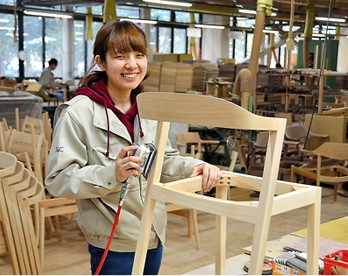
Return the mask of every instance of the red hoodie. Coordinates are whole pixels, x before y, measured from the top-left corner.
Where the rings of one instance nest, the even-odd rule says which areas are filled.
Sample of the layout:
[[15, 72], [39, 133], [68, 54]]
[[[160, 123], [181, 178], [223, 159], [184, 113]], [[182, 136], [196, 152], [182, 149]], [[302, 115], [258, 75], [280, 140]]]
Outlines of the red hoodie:
[[[111, 109], [123, 124], [124, 124], [128, 131], [133, 142], [134, 140], [134, 119], [138, 113], [138, 109], [136, 99], [137, 95], [143, 91], [138, 87], [131, 91], [131, 99], [132, 105], [130, 109], [125, 113], [116, 108], [114, 103], [107, 89], [105, 82], [101, 79], [90, 86], [85, 86], [81, 87], [76, 90], [76, 95], [84, 95], [89, 97], [93, 101], [104, 106], [106, 115], [108, 129], [107, 140], [107, 150], [106, 154], [108, 157], [109, 151], [109, 140], [110, 136], [109, 125], [109, 119], [107, 111], [107, 108]], [[141, 127], [140, 120], [139, 118], [140, 134], [143, 138], [143, 133]]]

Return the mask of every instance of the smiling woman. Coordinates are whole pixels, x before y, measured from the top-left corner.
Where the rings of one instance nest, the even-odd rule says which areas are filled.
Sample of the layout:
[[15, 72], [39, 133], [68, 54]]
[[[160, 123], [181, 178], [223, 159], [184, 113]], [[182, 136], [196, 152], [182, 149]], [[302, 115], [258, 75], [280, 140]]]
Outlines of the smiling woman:
[[[105, 24], [97, 33], [94, 46], [94, 63], [84, 79], [81, 86], [76, 92], [77, 96], [58, 107], [55, 116], [56, 122], [52, 142], [52, 149], [64, 147], [64, 151], [51, 150], [48, 162], [48, 174], [46, 180], [46, 189], [55, 196], [76, 199], [79, 210], [79, 226], [85, 235], [89, 248], [92, 274], [100, 274], [126, 275], [131, 273], [136, 245], [139, 235], [140, 221], [144, 206], [143, 200], [147, 185], [146, 177], [140, 173], [144, 158], [133, 153], [143, 145], [151, 143], [156, 137], [156, 121], [141, 119], [138, 113], [137, 95], [143, 92], [141, 84], [147, 73], [147, 48], [145, 34], [137, 25], [129, 21], [113, 21]], [[166, 149], [166, 165], [163, 169], [163, 179], [179, 179], [189, 176], [203, 175], [202, 190], [209, 191], [221, 177], [219, 169], [201, 160], [180, 156], [178, 151], [172, 149], [169, 143]], [[156, 220], [153, 224], [148, 251], [148, 261], [144, 271], [145, 274], [158, 274], [162, 257], [162, 244], [165, 240], [166, 208], [165, 204], [157, 204], [155, 211]], [[123, 200], [128, 193], [127, 201]], [[94, 69], [97, 64], [98, 70]]]

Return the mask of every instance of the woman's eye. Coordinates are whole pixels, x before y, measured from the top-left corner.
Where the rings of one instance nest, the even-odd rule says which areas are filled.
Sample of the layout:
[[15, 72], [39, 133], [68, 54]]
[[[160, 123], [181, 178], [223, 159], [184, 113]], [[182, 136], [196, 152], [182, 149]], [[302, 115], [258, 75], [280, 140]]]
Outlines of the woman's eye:
[[123, 55], [116, 55], [115, 58], [118, 59], [123, 59], [126, 57]]
[[136, 57], [142, 57], [146, 56], [142, 53], [140, 53], [136, 55], [138, 56]]

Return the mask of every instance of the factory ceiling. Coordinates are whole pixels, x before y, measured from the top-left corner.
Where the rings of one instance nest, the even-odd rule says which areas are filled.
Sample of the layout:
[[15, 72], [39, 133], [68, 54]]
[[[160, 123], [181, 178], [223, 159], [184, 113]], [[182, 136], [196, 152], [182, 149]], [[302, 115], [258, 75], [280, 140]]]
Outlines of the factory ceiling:
[[[170, 6], [162, 6], [155, 4], [146, 3], [141, 0], [116, 0], [116, 5], [123, 5], [153, 8], [161, 8], [185, 11], [194, 12], [200, 12], [206, 14], [236, 16], [240, 16], [238, 9], [242, 7], [245, 9], [256, 9], [257, 0], [210, 0], [206, 1], [198, 0], [180, 1], [187, 3], [192, 3], [192, 6], [188, 8], [186, 7], [182, 8]], [[348, 20], [348, 0], [295, 0], [295, 18], [299, 21], [303, 20], [304, 22], [307, 10], [308, 2], [313, 2], [314, 6], [315, 16], [344, 18]], [[49, 7], [61, 5], [62, 6], [86, 6], [100, 5], [104, 3], [104, 0], [18, 0], [22, 7], [31, 6]], [[273, 10], [277, 13], [278, 19], [289, 19], [291, 4], [291, 0], [273, 0]]]

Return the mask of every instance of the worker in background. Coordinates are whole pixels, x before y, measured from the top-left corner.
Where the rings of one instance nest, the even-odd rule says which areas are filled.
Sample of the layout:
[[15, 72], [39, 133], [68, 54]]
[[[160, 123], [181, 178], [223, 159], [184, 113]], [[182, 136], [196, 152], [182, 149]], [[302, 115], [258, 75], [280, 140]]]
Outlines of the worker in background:
[[53, 71], [55, 70], [58, 65], [58, 60], [54, 58], [51, 58], [48, 63], [48, 67], [45, 68], [42, 72], [39, 79], [39, 83], [42, 85], [43, 89], [47, 92], [50, 97], [56, 97], [57, 95], [58, 90], [66, 89], [69, 90], [69, 88], [66, 84], [62, 83], [56, 83]]
[[[121, 189], [125, 184], [129, 185], [129, 192], [123, 206], [118, 225], [105, 261], [100, 271], [99, 275], [131, 275], [138, 237], [144, 204], [145, 192], [147, 188], [147, 179], [139, 173], [143, 159], [132, 154], [138, 147], [134, 144], [143, 145], [156, 140], [156, 121], [141, 119], [138, 114], [137, 95], [143, 92], [141, 84], [146, 75], [148, 66], [146, 37], [143, 31], [134, 23], [127, 21], [110, 21], [103, 26], [96, 35], [93, 52], [94, 62], [78, 89], [75, 97], [57, 108], [51, 149], [48, 161], [48, 174], [45, 181], [47, 190], [54, 196], [75, 199], [79, 208], [78, 219], [79, 226], [86, 238], [90, 255], [91, 274], [95, 274], [99, 269], [104, 251], [108, 246], [108, 241], [121, 197]], [[161, 181], [165, 182], [202, 175], [202, 192], [209, 192], [220, 179], [221, 173], [217, 167], [198, 159], [180, 156], [179, 151], [172, 148], [168, 140], [162, 172]], [[158, 274], [162, 258], [163, 243], [165, 242], [166, 208], [164, 202], [157, 202], [151, 232], [144, 273], [150, 275]]]

